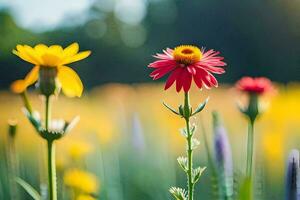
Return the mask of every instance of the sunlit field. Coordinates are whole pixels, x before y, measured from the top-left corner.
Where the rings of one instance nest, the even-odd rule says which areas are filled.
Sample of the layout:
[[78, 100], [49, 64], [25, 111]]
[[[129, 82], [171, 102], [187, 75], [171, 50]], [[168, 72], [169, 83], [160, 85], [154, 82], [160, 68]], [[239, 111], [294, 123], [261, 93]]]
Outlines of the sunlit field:
[[[122, 84], [108, 84], [85, 92], [82, 98], [78, 99], [67, 98], [62, 95], [53, 99], [52, 119], [65, 119], [70, 120], [79, 114], [80, 120], [73, 130], [57, 142], [56, 157], [58, 196], [58, 200], [68, 200], [84, 194], [92, 194], [95, 198], [103, 200], [160, 200], [173, 199], [167, 190], [173, 186], [186, 187], [186, 178], [175, 159], [185, 153], [185, 141], [178, 130], [184, 126], [184, 120], [170, 112], [163, 106], [162, 102], [175, 107], [184, 101], [182, 93], [176, 93], [174, 88], [167, 92], [163, 92], [163, 85], [147, 84], [126, 85]], [[261, 98], [263, 114], [259, 116], [255, 129], [254, 190], [255, 199], [277, 200], [284, 198], [287, 157], [291, 149], [300, 147], [300, 108], [299, 104], [300, 94], [300, 85], [293, 83], [285, 85], [280, 84], [276, 85], [276, 91]], [[0, 95], [0, 152], [1, 156], [0, 169], [0, 200], [17, 199], [32, 199], [12, 178], [15, 174], [32, 185], [42, 195], [47, 193], [47, 173], [45, 141], [40, 138], [21, 110], [23, 105], [21, 97], [4, 90]], [[237, 104], [245, 105], [246, 100], [244, 94], [237, 91], [230, 85], [224, 85], [216, 89], [200, 91], [194, 87], [190, 92], [191, 103], [195, 108], [198, 103], [210, 98], [205, 110], [190, 120], [198, 126], [195, 135], [201, 142], [200, 147], [194, 150], [194, 157], [195, 163], [208, 167], [201, 177], [199, 183], [195, 187], [195, 199], [216, 199], [216, 182], [212, 174], [212, 170], [207, 160], [207, 153], [214, 155], [214, 150], [212, 128], [212, 111], [217, 111], [222, 119], [222, 123], [227, 131], [233, 156], [234, 182], [233, 188], [235, 198], [238, 193], [242, 175], [245, 169], [246, 161], [247, 121], [237, 108]], [[45, 111], [41, 101], [42, 97], [34, 91], [29, 91], [29, 97], [32, 102], [33, 110]], [[18, 123], [15, 137], [8, 136], [8, 123]], [[207, 137], [208, 150], [205, 145], [204, 133]]]

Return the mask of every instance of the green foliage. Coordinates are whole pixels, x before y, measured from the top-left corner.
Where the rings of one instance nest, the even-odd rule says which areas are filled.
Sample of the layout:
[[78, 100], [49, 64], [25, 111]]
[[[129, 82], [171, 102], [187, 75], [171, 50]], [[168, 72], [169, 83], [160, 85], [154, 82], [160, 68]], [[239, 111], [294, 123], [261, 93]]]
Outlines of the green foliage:
[[41, 196], [39, 194], [32, 186], [22, 179], [18, 177], [17, 176], [16, 181], [34, 200], [41, 200]]
[[252, 182], [251, 178], [247, 177], [245, 177], [242, 182], [240, 187], [238, 196], [238, 200], [251, 200], [253, 199], [252, 194]]
[[188, 199], [187, 194], [187, 193], [184, 189], [176, 187], [171, 187], [173, 188], [169, 188], [171, 189], [169, 190], [172, 195], [173, 195], [176, 200], [186, 200]]
[[208, 102], [209, 98], [207, 98], [204, 102], [200, 104], [192, 114], [191, 116], [193, 116], [202, 111], [205, 107]]
[[207, 167], [204, 167], [200, 168], [202, 167], [197, 167], [197, 168], [192, 170], [193, 184], [194, 182], [194, 184], [198, 182], [202, 174], [206, 168]]

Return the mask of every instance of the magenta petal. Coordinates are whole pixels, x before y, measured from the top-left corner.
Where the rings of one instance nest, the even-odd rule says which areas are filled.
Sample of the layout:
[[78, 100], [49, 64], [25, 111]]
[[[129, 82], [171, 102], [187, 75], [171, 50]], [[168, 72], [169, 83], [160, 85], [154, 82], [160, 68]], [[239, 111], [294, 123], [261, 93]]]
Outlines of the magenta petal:
[[178, 71], [179, 75], [177, 76], [176, 83], [176, 91], [179, 92], [180, 92], [181, 89], [183, 85], [183, 78], [182, 74], [184, 70], [183, 68], [178, 68], [179, 72]]
[[218, 82], [214, 76], [212, 74], [208, 73], [210, 78], [210, 82], [214, 85], [212, 86], [218, 87]]
[[171, 60], [160, 60], [156, 61], [152, 63], [151, 63], [147, 66], [151, 68], [155, 68], [166, 67], [172, 65], [172, 66], [176, 66], [177, 64], [175, 61]]
[[192, 74], [196, 74], [196, 70], [194, 66], [192, 65], [191, 65], [187, 66], [187, 68], [188, 72]]
[[154, 80], [156, 80], [162, 77], [173, 70], [175, 67], [176, 66], [169, 66], [165, 67], [162, 67], [155, 70], [150, 74], [150, 77], [153, 77]]
[[180, 68], [175, 69], [173, 72], [172, 71], [168, 78], [166, 82], [165, 87], [164, 89], [166, 90], [171, 87], [176, 80], [178, 76], [179, 76], [181, 71]]
[[192, 74], [191, 74], [186, 70], [185, 69], [182, 75], [183, 79], [183, 88], [185, 92], [188, 92], [190, 90], [192, 78]]
[[196, 76], [198, 75], [196, 74], [192, 76], [194, 77], [193, 78], [195, 83], [199, 89], [202, 89], [202, 84], [203, 86], [202, 81], [202, 80]]

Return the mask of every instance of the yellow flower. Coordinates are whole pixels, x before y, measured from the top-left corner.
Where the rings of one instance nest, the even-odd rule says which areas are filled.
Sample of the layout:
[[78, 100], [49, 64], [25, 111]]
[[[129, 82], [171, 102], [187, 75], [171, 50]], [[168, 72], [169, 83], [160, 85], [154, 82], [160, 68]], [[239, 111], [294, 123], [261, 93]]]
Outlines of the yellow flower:
[[[79, 77], [75, 71], [65, 65], [81, 60], [89, 56], [91, 52], [89, 51], [77, 52], [79, 51], [79, 47], [78, 43], [74, 43], [64, 49], [58, 45], [47, 46], [43, 44], [39, 44], [34, 47], [33, 48], [27, 45], [17, 45], [16, 50], [13, 50], [13, 53], [25, 61], [26, 61], [35, 65], [33, 69], [29, 73], [24, 80], [26, 87], [36, 82], [39, 77], [39, 73], [40, 69], [47, 68], [54, 68], [57, 73], [57, 77], [60, 84], [65, 95], [71, 97], [77, 96], [80, 97], [83, 90], [83, 86], [81, 81]], [[18, 89], [22, 88], [15, 87]], [[20, 91], [19, 89], [15, 91]], [[21, 84], [17, 85], [20, 86]]]
[[98, 190], [98, 184], [97, 179], [93, 174], [83, 171], [79, 169], [70, 169], [65, 173], [64, 178], [64, 182], [66, 186], [76, 189], [83, 191], [81, 192], [90, 193], [96, 193]]
[[17, 80], [13, 82], [10, 87], [11, 91], [15, 93], [19, 94], [23, 93], [26, 89], [28, 85], [27, 85], [25, 80]]
[[88, 195], [80, 195], [75, 199], [78, 200], [97, 200], [95, 198]]
[[88, 143], [81, 141], [73, 141], [70, 145], [69, 149], [69, 153], [72, 158], [76, 160], [81, 158], [85, 155], [91, 152], [92, 150], [92, 146]]

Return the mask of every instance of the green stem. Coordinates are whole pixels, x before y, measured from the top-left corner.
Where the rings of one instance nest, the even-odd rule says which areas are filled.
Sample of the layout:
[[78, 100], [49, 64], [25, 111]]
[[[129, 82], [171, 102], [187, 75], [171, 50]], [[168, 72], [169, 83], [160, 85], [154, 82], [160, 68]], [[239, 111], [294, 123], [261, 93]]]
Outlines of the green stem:
[[[56, 177], [55, 155], [55, 146], [54, 141], [51, 137], [50, 135], [49, 136], [47, 139], [48, 159], [48, 186], [49, 200], [57, 200]], [[46, 96], [45, 107], [46, 107], [45, 116], [45, 126], [47, 133], [48, 134], [51, 134], [49, 131], [49, 126], [51, 118], [50, 103], [50, 97], [52, 96]]]
[[24, 91], [21, 95], [26, 109], [27, 109], [30, 114], [32, 114], [32, 107], [28, 98], [27, 91]]
[[187, 92], [185, 93], [184, 104], [184, 108], [186, 125], [187, 137], [187, 142], [188, 146], [187, 150], [188, 164], [187, 179], [188, 177], [188, 200], [193, 200], [194, 184], [192, 179], [192, 175], [193, 163], [192, 164], [193, 159], [192, 142], [192, 138], [193, 136], [191, 132], [190, 131], [190, 125], [189, 121], [190, 115], [190, 108], [189, 97], [189, 93]]
[[249, 120], [248, 129], [247, 147], [247, 159], [246, 172], [246, 176], [251, 179], [252, 177], [253, 159], [253, 155], [254, 137], [254, 120]]
[[45, 119], [45, 127], [48, 132], [50, 121], [51, 115], [50, 106], [51, 108], [50, 101], [50, 96], [46, 96], [46, 100], [45, 105], [46, 103]]
[[56, 176], [55, 159], [55, 146], [54, 141], [50, 139], [51, 140], [47, 140], [48, 148], [48, 178], [49, 186], [48, 184], [49, 192], [49, 200], [57, 200], [57, 196], [56, 181]]

